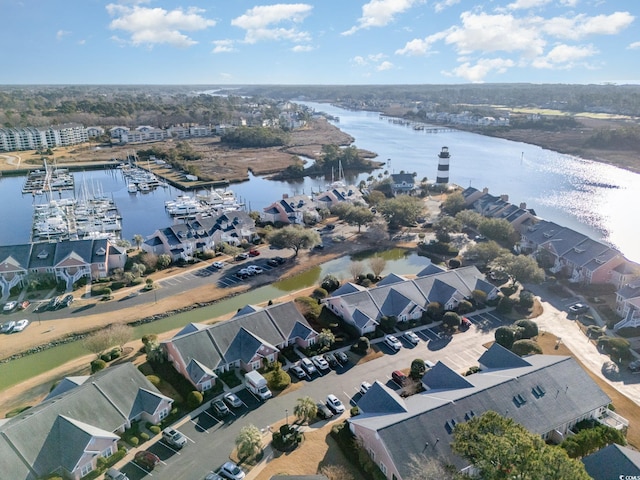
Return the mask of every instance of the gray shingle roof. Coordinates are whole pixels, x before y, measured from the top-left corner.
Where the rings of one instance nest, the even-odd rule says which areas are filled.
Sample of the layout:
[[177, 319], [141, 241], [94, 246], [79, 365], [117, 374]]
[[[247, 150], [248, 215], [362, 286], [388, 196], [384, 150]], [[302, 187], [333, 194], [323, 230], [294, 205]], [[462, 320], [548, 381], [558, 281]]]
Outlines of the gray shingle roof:
[[364, 413], [368, 414], [377, 413], [399, 413], [407, 411], [404, 400], [393, 390], [387, 387], [380, 382], [376, 380], [371, 387], [360, 399], [357, 403], [358, 408]]
[[[611, 400], [572, 358], [547, 355], [536, 355], [526, 358], [531, 366], [505, 370], [480, 372], [464, 378], [471, 385], [466, 388], [445, 390], [428, 391], [405, 398], [407, 413], [392, 413], [368, 414], [352, 417], [349, 421], [362, 427], [376, 432], [390, 455], [401, 476], [407, 476], [412, 454], [426, 453], [439, 456], [460, 469], [469, 463], [454, 454], [449, 447], [455, 425], [490, 410], [511, 418], [533, 433], [543, 434], [574, 420], [582, 415], [607, 405]], [[519, 395], [524, 400], [516, 405], [514, 399]]]
[[489, 349], [482, 354], [478, 361], [482, 369], [499, 369], [530, 366], [529, 362], [495, 342]]
[[595, 480], [618, 480], [621, 478], [640, 478], [640, 452], [615, 444], [611, 444], [590, 455], [583, 458], [582, 461], [588, 474]]
[[[86, 433], [98, 429], [105, 432], [113, 432], [129, 421], [128, 412], [139, 410], [142, 404], [154, 404], [149, 398], [166, 398], [130, 362], [115, 366], [110, 367], [92, 376], [81, 385], [31, 408], [12, 418], [0, 426], [0, 459], [10, 459], [11, 466], [6, 478], [16, 479], [29, 478], [29, 465], [34, 468], [35, 476], [44, 476], [61, 465], [61, 460], [72, 464], [73, 458], [64, 458], [54, 445], [69, 445], [69, 452], [75, 452], [81, 446], [86, 446]], [[138, 398], [138, 392], [145, 388], [147, 399]], [[62, 415], [74, 421], [60, 421]]]

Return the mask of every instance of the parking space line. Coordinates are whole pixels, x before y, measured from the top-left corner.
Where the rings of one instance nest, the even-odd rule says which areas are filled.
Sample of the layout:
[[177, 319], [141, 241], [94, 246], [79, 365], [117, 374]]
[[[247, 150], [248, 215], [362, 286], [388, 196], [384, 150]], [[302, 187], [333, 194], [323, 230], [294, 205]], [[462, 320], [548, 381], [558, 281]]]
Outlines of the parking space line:
[[147, 471], [147, 470], [136, 463], [132, 461], [130, 463], [134, 465], [138, 468], [144, 472], [149, 476], [153, 476], [151, 472]]
[[190, 419], [190, 423], [191, 421], [197, 429], [201, 429], [203, 431], [208, 434], [209, 433], [208, 429], [207, 429], [203, 427], [197, 423], [192, 419]]
[[173, 448], [169, 445], [163, 441], [159, 441], [158, 443], [159, 443], [173, 452], [179, 455], [180, 455], [180, 452]]
[[213, 419], [218, 423], [222, 423], [217, 417], [211, 414], [205, 410], [205, 411], [201, 412], [204, 413]]

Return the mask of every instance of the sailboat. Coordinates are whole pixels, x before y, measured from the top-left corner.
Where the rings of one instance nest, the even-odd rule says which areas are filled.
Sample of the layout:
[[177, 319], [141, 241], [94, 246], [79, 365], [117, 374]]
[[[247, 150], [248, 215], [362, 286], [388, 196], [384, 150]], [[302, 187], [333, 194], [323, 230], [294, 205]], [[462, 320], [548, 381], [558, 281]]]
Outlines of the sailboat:
[[344, 172], [342, 166], [341, 160], [339, 160], [338, 180], [334, 181], [334, 175], [333, 166], [332, 169], [332, 182], [327, 186], [330, 188], [346, 188], [346, 184], [344, 180]]

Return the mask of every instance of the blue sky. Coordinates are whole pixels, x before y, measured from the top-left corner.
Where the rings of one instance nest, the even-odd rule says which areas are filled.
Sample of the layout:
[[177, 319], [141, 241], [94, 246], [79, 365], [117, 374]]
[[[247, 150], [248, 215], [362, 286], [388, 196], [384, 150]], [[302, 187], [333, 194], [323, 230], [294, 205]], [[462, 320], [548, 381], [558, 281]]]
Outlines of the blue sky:
[[514, 83], [640, 83], [640, 3], [636, 0], [492, 0], [477, 2], [470, 0], [313, 0], [294, 3], [258, 2], [254, 0], [112, 0], [0, 0], [3, 21], [0, 36], [3, 47], [0, 84], [407, 84]]

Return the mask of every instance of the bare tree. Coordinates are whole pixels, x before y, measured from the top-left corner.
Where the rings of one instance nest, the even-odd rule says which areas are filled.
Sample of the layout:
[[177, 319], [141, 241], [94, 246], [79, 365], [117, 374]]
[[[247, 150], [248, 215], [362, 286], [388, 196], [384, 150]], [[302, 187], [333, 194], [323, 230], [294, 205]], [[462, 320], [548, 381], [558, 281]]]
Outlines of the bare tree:
[[[439, 458], [429, 456], [423, 453], [418, 455], [412, 454], [410, 455], [409, 472], [408, 480], [451, 480], [455, 478], [455, 473], [449, 470], [445, 464]], [[425, 448], [429, 448], [428, 444]]]
[[386, 260], [382, 257], [377, 255], [369, 259], [369, 267], [371, 268], [372, 272], [376, 278], [379, 278], [381, 274], [384, 270], [386, 266]]
[[83, 339], [82, 344], [85, 349], [95, 354], [99, 357], [102, 353], [112, 345], [110, 335], [108, 329], [103, 329], [92, 333]]
[[364, 266], [362, 262], [358, 261], [356, 262], [352, 262], [349, 267], [349, 271], [352, 276], [353, 280], [355, 281], [357, 280], [359, 276], [363, 275], [364, 271]]
[[117, 345], [121, 347], [131, 339], [133, 335], [133, 329], [131, 326], [123, 324], [112, 324], [107, 330], [109, 334], [111, 342], [110, 346]]

